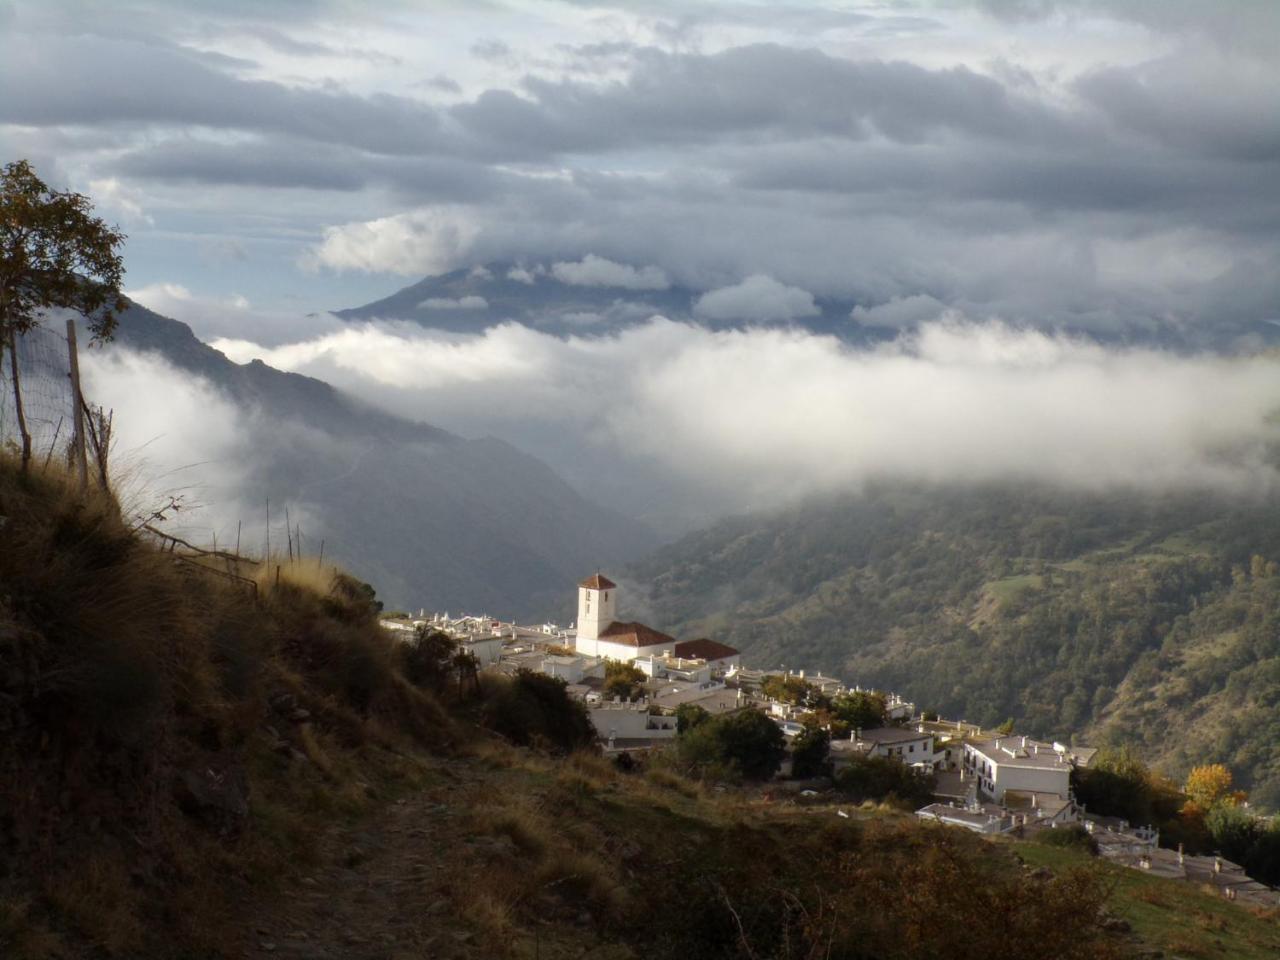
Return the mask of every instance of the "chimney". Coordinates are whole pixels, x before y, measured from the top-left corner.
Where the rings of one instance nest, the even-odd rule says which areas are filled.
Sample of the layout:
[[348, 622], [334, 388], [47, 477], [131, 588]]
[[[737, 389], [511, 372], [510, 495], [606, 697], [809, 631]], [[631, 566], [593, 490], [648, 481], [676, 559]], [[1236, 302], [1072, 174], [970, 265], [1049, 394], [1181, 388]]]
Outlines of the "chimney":
[[1179, 865], [1184, 865], [1184, 850], [1183, 843], [1179, 842], [1177, 850], [1178, 861]]
[[1001, 748], [1002, 743], [1002, 739], [997, 738], [994, 745], [997, 750]]
[[1214, 861], [1214, 869], [1213, 867], [1215, 873], [1221, 873], [1222, 869], [1222, 860], [1220, 856], [1215, 856]]
[[1025, 749], [1027, 742], [1027, 738], [1024, 734], [1021, 738], [1021, 746]]
[[1033, 755], [1037, 755], [1038, 757], [1038, 743], [1034, 745], [1033, 746]]
[[861, 740], [862, 731], [861, 727], [855, 727], [851, 735], [851, 739], [855, 741]]

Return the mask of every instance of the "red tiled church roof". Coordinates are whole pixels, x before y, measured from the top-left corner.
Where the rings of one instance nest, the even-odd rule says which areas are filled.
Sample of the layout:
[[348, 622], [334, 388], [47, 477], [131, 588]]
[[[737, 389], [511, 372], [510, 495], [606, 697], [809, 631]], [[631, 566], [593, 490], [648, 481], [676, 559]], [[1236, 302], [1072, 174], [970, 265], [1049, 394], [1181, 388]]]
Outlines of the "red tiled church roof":
[[611, 589], [616, 588], [616, 584], [601, 574], [598, 573], [586, 579], [579, 584], [580, 587], [595, 590]]
[[739, 650], [710, 639], [704, 638], [679, 642], [674, 648], [673, 652], [676, 657], [687, 659], [701, 659], [709, 661], [715, 661], [739, 655]]
[[674, 648], [677, 644], [674, 638], [638, 622], [623, 622], [615, 621], [599, 634], [599, 639], [627, 646], [644, 647], [664, 645]]

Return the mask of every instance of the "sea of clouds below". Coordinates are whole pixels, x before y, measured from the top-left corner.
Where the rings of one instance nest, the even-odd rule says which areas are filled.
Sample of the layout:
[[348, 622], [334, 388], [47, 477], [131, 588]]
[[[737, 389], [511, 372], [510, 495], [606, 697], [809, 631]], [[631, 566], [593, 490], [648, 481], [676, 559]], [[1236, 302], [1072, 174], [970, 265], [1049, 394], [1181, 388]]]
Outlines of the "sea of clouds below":
[[[659, 317], [612, 335], [557, 338], [511, 322], [471, 335], [445, 334], [405, 323], [329, 324], [309, 338], [272, 346], [222, 338], [212, 344], [238, 363], [258, 357], [274, 367], [318, 377], [391, 412], [471, 436], [497, 435], [545, 459], [585, 493], [635, 514], [679, 513], [690, 525], [724, 513], [783, 505], [807, 494], [851, 490], [887, 477], [929, 482], [1031, 481], [1092, 490], [1120, 487], [1166, 490], [1203, 488], [1252, 494], [1269, 491], [1277, 477], [1267, 453], [1280, 436], [1274, 413], [1280, 406], [1280, 358], [1183, 355], [1147, 348], [1121, 348], [949, 314], [876, 348], [854, 348], [831, 337], [790, 329], [712, 330]], [[201, 486], [207, 499], [235, 501], [245, 468], [244, 413], [209, 386], [152, 358], [117, 351], [88, 358], [85, 375], [97, 399], [117, 410], [117, 446], [161, 484], [177, 475]]]

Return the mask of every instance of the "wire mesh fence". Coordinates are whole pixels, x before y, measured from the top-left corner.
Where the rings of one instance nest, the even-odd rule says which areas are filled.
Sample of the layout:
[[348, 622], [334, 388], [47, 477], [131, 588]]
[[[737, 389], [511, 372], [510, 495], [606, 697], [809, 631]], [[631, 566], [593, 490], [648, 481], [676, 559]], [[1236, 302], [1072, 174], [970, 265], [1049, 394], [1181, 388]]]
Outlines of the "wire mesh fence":
[[[15, 338], [16, 354], [7, 342], [0, 349], [0, 445], [21, 451], [23, 422], [31, 441], [32, 464], [46, 464], [55, 457], [68, 457], [75, 431], [75, 395], [72, 384], [69, 345], [67, 335], [47, 325], [34, 328]], [[17, 386], [20, 393], [15, 391], [15, 365], [17, 372]]]

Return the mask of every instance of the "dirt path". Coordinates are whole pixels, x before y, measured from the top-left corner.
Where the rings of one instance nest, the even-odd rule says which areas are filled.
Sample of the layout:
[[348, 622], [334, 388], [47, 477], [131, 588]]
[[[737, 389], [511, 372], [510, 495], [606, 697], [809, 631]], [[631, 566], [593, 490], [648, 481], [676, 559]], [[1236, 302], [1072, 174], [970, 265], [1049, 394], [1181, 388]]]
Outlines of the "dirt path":
[[442, 862], [456, 840], [455, 826], [459, 796], [482, 779], [471, 765], [454, 761], [440, 772], [453, 783], [430, 788], [409, 798], [396, 801], [361, 825], [332, 827], [320, 841], [318, 866], [289, 882], [282, 893], [250, 910], [244, 924], [240, 957], [280, 957], [301, 960], [419, 960], [426, 957], [457, 958], [480, 956], [442, 891], [449, 883]]

